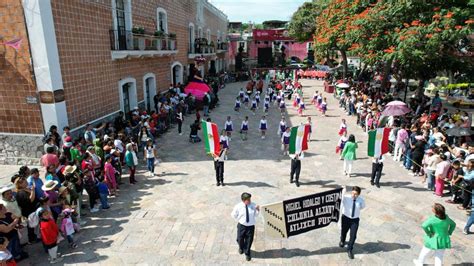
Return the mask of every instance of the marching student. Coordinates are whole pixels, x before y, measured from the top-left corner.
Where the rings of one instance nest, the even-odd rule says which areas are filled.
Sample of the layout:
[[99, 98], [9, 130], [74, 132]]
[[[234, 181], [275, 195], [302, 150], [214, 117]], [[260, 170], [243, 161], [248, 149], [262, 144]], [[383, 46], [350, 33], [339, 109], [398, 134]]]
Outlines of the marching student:
[[374, 184], [377, 188], [380, 188], [379, 182], [380, 180], [383, 168], [384, 155], [380, 155], [379, 157], [375, 158], [373, 158], [372, 165], [372, 171], [370, 183], [373, 187]]
[[224, 128], [221, 132], [220, 139], [220, 145], [225, 149], [229, 149], [229, 143], [228, 138], [226, 134], [226, 130]]
[[259, 108], [260, 98], [260, 93], [257, 91], [255, 94], [256, 108], [257, 109]]
[[327, 106], [327, 102], [326, 97], [324, 97], [322, 102], [321, 104], [321, 108], [322, 116], [326, 116]]
[[299, 181], [299, 177], [301, 169], [301, 160], [299, 159], [303, 158], [303, 153], [299, 153], [301, 154], [290, 155], [291, 161], [290, 181], [290, 183], [295, 183], [298, 188], [300, 186]]
[[288, 154], [290, 139], [290, 132], [291, 128], [289, 127], [288, 126], [282, 134], [282, 138], [281, 136], [283, 151], [283, 155], [287, 155]]
[[343, 132], [347, 132], [347, 127], [346, 120], [344, 119], [342, 119], [341, 122], [339, 129], [339, 133], [338, 131], [339, 136], [341, 136], [345, 133]]
[[319, 93], [318, 97], [317, 98], [317, 108], [321, 111], [322, 111], [321, 104], [322, 106], [323, 98], [322, 93]]
[[308, 115], [306, 125], [308, 125], [309, 129], [308, 138], [308, 142], [312, 141], [311, 140], [312, 126], [312, 124], [311, 117], [309, 116]]
[[265, 135], [267, 128], [267, 122], [265, 114], [260, 121], [260, 125], [261, 137], [263, 139], [265, 139]]
[[299, 105], [298, 112], [299, 116], [303, 116], [304, 115], [305, 105], [303, 100], [302, 99], [299, 103]]
[[243, 101], [246, 107], [248, 108], [249, 106], [249, 96], [246, 94], [244, 94], [244, 100]]
[[248, 124], [249, 126], [248, 120], [248, 116], [246, 116], [244, 120], [241, 125], [241, 129], [240, 131], [242, 140], [247, 140], [247, 135], [249, 127]]
[[229, 141], [231, 141], [231, 137], [233, 129], [233, 122], [231, 120], [231, 116], [228, 116], [224, 126], [226, 133], [227, 136]]
[[245, 93], [244, 92], [243, 88], [241, 88], [239, 92], [239, 94], [238, 99], [239, 97], [241, 101], [242, 99], [243, 101]]
[[267, 95], [264, 100], [264, 112], [267, 113], [268, 113], [269, 106], [270, 102], [270, 98], [267, 96], [269, 95]]
[[282, 114], [285, 112], [286, 106], [284, 98], [282, 97], [279, 103], [280, 110]]
[[318, 95], [318, 91], [315, 91], [312, 98], [311, 104], [315, 104], [313, 105], [317, 106]]
[[281, 104], [282, 98], [281, 93], [279, 90], [276, 95], [276, 102], [274, 103], [278, 104], [278, 105], [281, 109]]
[[357, 236], [358, 226], [359, 228], [360, 214], [361, 210], [365, 207], [365, 203], [364, 199], [360, 196], [361, 190], [359, 186], [354, 186], [352, 189], [351, 195], [344, 195], [341, 204], [342, 204], [341, 233], [339, 247], [343, 248], [345, 246], [347, 233], [350, 231], [350, 238], [347, 244], [347, 251], [349, 259], [354, 259], [353, 251], [353, 247]]
[[239, 97], [237, 97], [235, 102], [234, 109], [236, 112], [239, 112], [241, 105], [241, 101]]
[[286, 130], [287, 126], [286, 123], [285, 118], [283, 115], [280, 122], [277, 134], [279, 134], [280, 138], [281, 138], [283, 134]]
[[216, 173], [216, 186], [220, 186], [220, 185], [224, 186], [224, 163], [227, 150], [227, 148], [223, 148], [221, 144], [222, 149], [220, 150], [219, 154], [212, 154], [214, 158], [214, 166]]
[[343, 150], [341, 156], [344, 160], [344, 174], [350, 177], [352, 169], [353, 161], [356, 160], [356, 151], [358, 147], [358, 146], [355, 140], [355, 137], [352, 133], [348, 138], [347, 142], [346, 142]]
[[257, 103], [255, 97], [252, 99], [251, 108], [252, 113], [253, 111], [253, 115], [255, 115], [255, 111], [257, 107]]
[[300, 95], [298, 94], [296, 94], [295, 99], [293, 102], [293, 107], [298, 108], [299, 108], [299, 107], [301, 100]]
[[231, 216], [233, 218], [238, 222], [237, 227], [237, 242], [239, 246], [238, 254], [245, 254], [247, 262], [251, 260], [251, 247], [253, 240], [255, 229], [256, 217], [258, 217], [260, 210], [260, 206], [255, 204], [251, 202], [251, 194], [244, 192], [241, 196], [242, 202], [238, 203], [233, 209]]

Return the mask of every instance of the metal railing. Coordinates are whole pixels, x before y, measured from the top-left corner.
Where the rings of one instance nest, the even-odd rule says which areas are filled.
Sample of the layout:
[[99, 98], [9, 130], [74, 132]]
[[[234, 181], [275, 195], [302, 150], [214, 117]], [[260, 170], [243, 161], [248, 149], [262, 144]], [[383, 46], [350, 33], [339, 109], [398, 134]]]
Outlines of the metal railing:
[[133, 33], [132, 31], [122, 30], [110, 30], [111, 50], [115, 51], [138, 50], [138, 51], [143, 50], [166, 51], [173, 51], [177, 50], [177, 41], [175, 37], [163, 36], [157, 36], [150, 34], [145, 33], [143, 34]]

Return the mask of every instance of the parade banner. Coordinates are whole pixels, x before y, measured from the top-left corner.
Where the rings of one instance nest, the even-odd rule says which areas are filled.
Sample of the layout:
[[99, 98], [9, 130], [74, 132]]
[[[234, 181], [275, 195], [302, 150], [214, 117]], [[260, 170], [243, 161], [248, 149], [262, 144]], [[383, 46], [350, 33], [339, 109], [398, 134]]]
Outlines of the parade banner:
[[339, 221], [341, 202], [343, 189], [339, 188], [332, 190], [314, 194], [267, 205], [262, 206], [262, 211], [265, 224], [265, 232], [268, 236], [286, 238], [320, 228], [328, 226], [330, 223]]
[[308, 150], [308, 142], [307, 138], [309, 133], [310, 125], [309, 125], [303, 124], [305, 125], [295, 126], [297, 127], [292, 127], [290, 133], [289, 154], [299, 154], [304, 151]]
[[201, 126], [203, 130], [203, 137], [205, 145], [206, 153], [210, 154], [214, 154], [218, 155], [220, 151], [220, 144], [219, 139], [218, 128], [216, 124], [209, 122], [203, 121], [201, 122]]

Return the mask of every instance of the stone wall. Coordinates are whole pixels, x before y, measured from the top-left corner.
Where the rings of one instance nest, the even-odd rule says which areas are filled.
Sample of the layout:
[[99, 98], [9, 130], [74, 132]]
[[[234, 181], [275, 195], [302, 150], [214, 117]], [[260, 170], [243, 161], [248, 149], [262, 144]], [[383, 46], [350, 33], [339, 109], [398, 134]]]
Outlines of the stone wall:
[[39, 165], [39, 161], [43, 153], [42, 135], [6, 135], [0, 134], [0, 165]]

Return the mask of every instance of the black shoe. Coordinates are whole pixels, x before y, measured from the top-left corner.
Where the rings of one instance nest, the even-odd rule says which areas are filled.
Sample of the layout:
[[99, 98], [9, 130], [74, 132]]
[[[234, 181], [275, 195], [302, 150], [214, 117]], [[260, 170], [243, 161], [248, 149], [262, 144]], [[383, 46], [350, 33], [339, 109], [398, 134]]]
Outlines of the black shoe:
[[239, 248], [238, 252], [240, 253], [238, 254], [243, 254], [243, 250]]
[[347, 253], [348, 253], [348, 257], [351, 259], [354, 259], [354, 256], [352, 251], [350, 250], [348, 250]]
[[380, 188], [380, 184], [377, 183], [376, 186], [378, 188]]
[[340, 241], [339, 243], [339, 247], [343, 248], [345, 244], [343, 241]]
[[297, 187], [301, 186], [300, 185], [298, 181], [295, 182]]
[[218, 182], [217, 181], [216, 186], [220, 186], [220, 183]]
[[374, 186], [374, 182], [372, 181], [369, 183], [373, 186]]
[[221, 182], [221, 186], [225, 186], [224, 182]]
[[290, 183], [294, 183], [294, 180], [292, 179], [290, 179]]
[[246, 261], [250, 261], [251, 259], [251, 257], [250, 256], [246, 256]]

